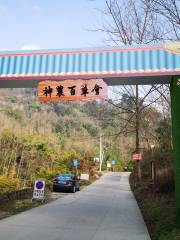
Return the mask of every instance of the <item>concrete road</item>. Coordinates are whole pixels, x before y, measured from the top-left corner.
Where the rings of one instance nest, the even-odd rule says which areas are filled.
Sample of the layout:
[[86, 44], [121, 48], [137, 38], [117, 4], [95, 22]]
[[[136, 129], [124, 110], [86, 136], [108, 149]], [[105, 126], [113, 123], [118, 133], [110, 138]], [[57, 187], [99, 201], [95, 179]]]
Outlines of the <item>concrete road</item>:
[[60, 199], [48, 204], [0, 221], [0, 240], [72, 240], [150, 240], [147, 230], [136, 202], [129, 186], [128, 180], [129, 174], [127, 173], [107, 173], [100, 180], [78, 192], [74, 194], [67, 195]]

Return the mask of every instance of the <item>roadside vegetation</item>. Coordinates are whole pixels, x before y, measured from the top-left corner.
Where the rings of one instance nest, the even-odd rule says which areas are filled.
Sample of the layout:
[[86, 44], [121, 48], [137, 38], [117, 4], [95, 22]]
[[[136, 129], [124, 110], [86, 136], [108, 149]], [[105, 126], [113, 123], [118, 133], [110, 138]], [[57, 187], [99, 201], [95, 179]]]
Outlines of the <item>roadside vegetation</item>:
[[32, 187], [35, 179], [45, 179], [47, 187], [51, 188], [52, 180], [57, 173], [73, 172], [72, 159], [79, 159], [79, 173], [89, 173], [92, 178], [99, 169], [99, 163], [95, 162], [94, 157], [99, 157], [99, 136], [101, 131], [103, 135], [104, 157], [103, 168], [106, 169], [107, 162], [116, 159], [116, 170], [119, 171], [130, 166], [131, 164], [129, 160], [128, 149], [124, 151], [126, 143], [120, 139], [116, 140], [108, 135], [113, 135], [117, 127], [109, 122], [112, 110], [108, 104], [103, 102], [71, 103], [56, 103], [40, 104], [36, 98], [35, 90], [5, 89], [1, 89], [0, 106], [0, 193], [10, 192], [28, 187]]
[[[173, 165], [172, 158], [171, 133], [170, 119], [167, 119], [160, 121], [159, 126], [156, 130], [157, 141], [155, 147], [152, 149], [146, 149], [143, 154], [143, 160], [141, 161], [142, 179], [138, 180], [136, 163], [134, 163], [134, 169], [130, 177], [131, 186], [143, 215], [151, 236], [152, 240], [176, 240], [180, 239], [180, 229], [177, 223], [176, 217], [175, 191], [174, 186]], [[151, 172], [151, 163], [153, 160], [155, 167], [155, 179], [153, 184]]]

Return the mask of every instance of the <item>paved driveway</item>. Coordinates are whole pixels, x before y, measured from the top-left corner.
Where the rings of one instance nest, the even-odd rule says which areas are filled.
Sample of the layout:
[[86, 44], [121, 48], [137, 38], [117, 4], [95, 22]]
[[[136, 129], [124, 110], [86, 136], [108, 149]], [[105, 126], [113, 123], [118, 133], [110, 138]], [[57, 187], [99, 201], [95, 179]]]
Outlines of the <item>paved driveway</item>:
[[100, 180], [82, 190], [83, 191], [73, 194], [67, 195], [62, 198], [51, 203], [11, 217], [0, 221], [0, 240], [72, 240], [150, 240], [147, 230], [136, 202], [130, 189], [128, 181], [129, 173], [107, 173]]

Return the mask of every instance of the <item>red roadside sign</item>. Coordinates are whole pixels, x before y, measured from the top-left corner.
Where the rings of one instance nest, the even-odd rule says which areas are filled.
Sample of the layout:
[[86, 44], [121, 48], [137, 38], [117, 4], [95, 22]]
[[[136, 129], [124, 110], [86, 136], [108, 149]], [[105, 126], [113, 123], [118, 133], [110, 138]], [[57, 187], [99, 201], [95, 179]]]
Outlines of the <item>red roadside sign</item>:
[[138, 154], [133, 154], [132, 156], [132, 160], [137, 161], [142, 160], [142, 154], [140, 153]]

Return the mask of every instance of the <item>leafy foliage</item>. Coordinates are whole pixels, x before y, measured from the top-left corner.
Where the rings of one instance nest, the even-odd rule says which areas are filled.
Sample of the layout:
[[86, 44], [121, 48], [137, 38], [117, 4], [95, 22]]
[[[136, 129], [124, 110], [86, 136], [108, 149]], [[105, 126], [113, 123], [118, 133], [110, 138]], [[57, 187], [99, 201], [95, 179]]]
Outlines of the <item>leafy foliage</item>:
[[17, 178], [10, 178], [6, 176], [0, 176], [0, 193], [12, 192], [21, 188], [22, 186], [22, 185], [21, 181]]

